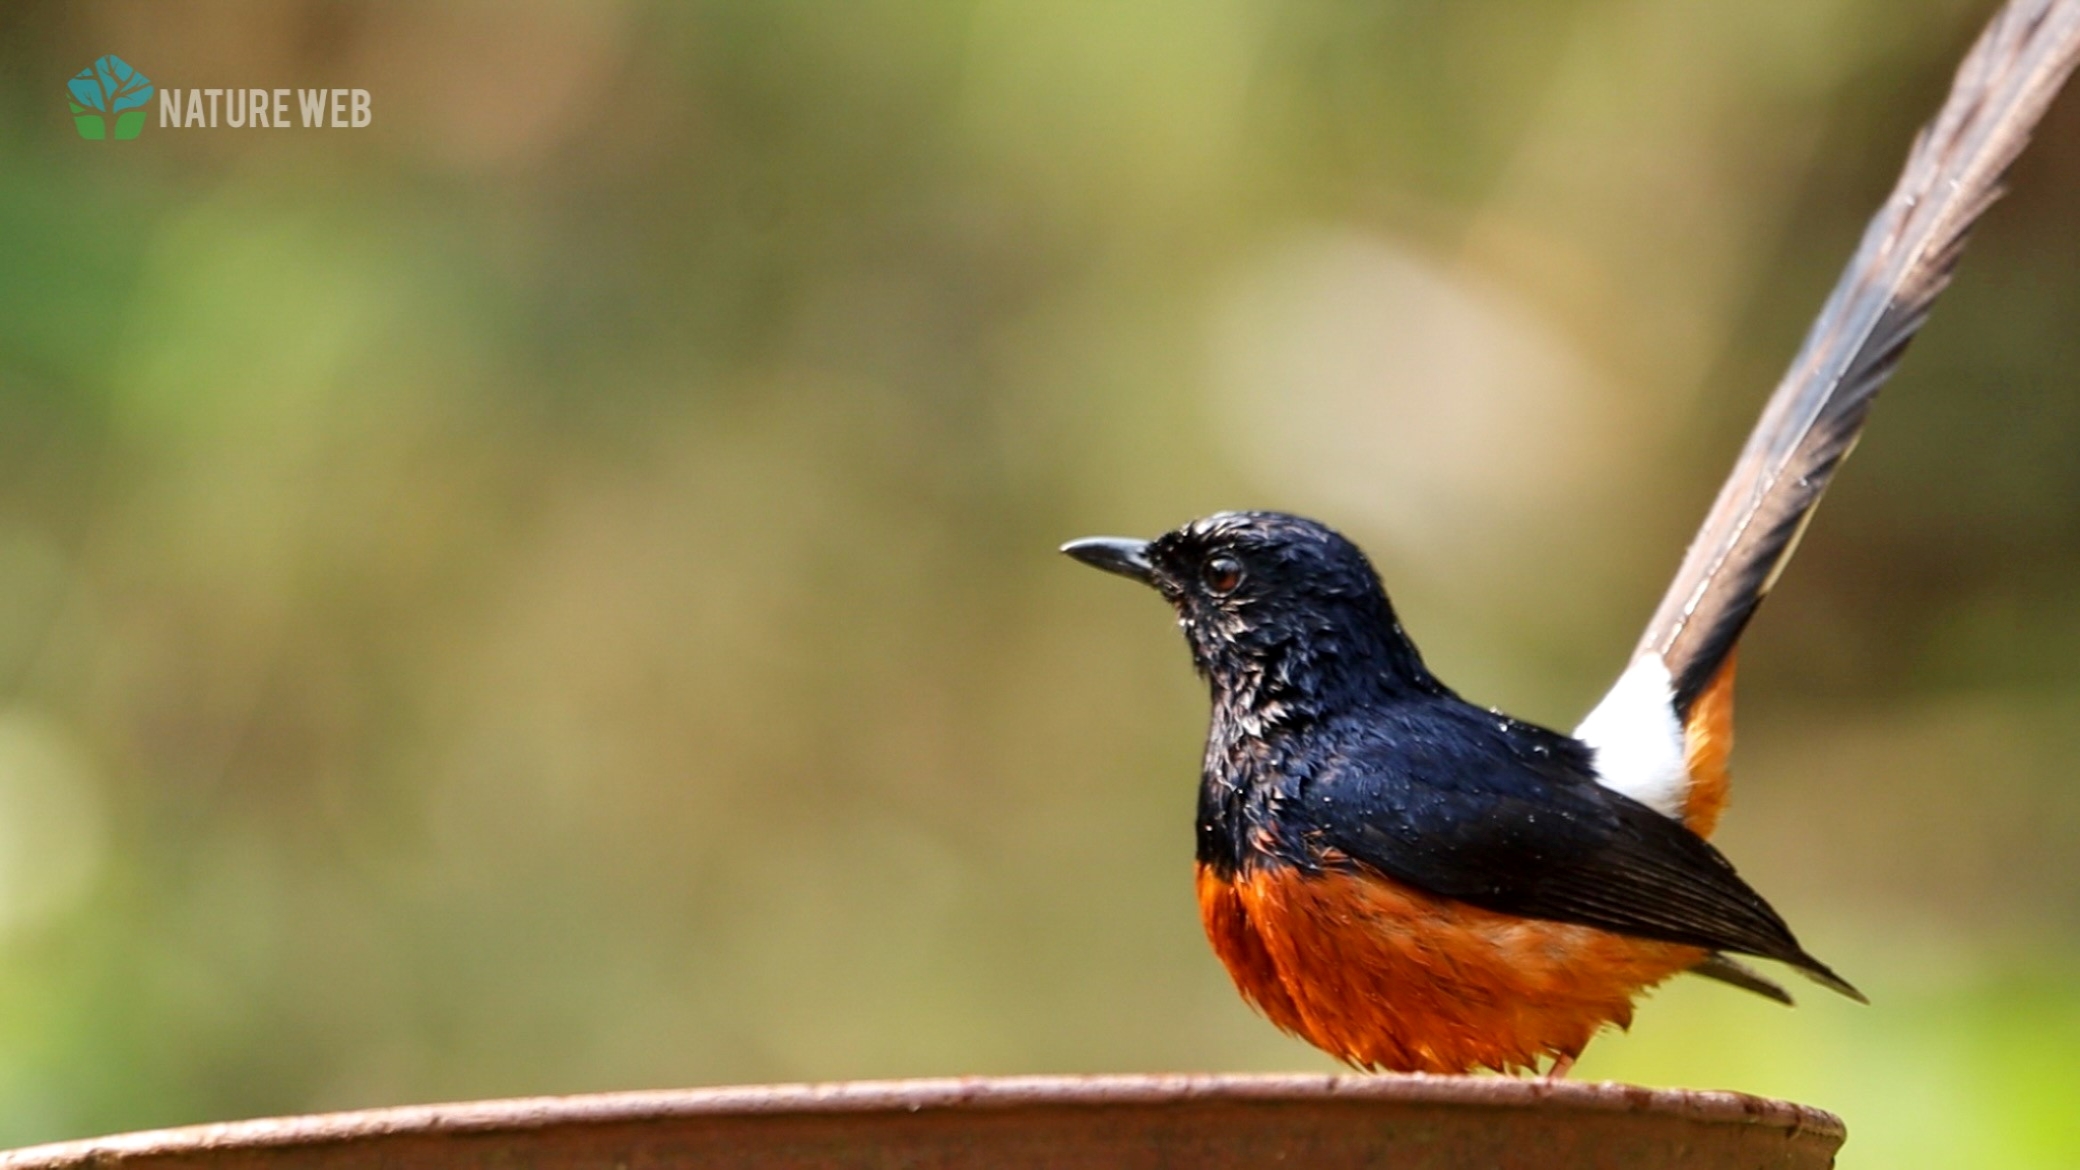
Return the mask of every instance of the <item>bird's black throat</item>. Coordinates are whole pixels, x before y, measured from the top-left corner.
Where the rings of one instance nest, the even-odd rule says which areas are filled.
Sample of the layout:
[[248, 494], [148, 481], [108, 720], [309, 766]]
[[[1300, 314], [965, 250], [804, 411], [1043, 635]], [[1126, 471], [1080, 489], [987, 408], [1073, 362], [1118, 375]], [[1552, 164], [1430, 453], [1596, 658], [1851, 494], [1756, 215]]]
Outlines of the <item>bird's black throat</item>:
[[[1326, 725], [1401, 704], [1456, 698], [1428, 669], [1405, 632], [1370, 561], [1352, 542], [1318, 522], [1276, 513], [1226, 513], [1193, 523], [1149, 542], [1145, 555], [1156, 586], [1175, 607], [1196, 668], [1209, 684], [1211, 712], [1197, 816], [1198, 859], [1226, 877], [1258, 858], [1314, 867], [1318, 854], [1292, 816], [1323, 745]], [[1216, 595], [1204, 586], [1202, 566], [1224, 557], [1243, 570], [1239, 584]]]

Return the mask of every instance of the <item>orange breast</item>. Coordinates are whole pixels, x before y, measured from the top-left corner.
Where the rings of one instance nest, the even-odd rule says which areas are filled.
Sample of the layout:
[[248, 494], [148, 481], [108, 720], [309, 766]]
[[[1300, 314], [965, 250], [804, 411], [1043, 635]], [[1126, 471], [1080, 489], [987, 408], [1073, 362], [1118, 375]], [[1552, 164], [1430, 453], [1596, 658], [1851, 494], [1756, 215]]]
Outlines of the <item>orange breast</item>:
[[1500, 1071], [1533, 1070], [1542, 1057], [1573, 1057], [1604, 1025], [1628, 1026], [1636, 994], [1705, 958], [1700, 948], [1636, 939], [1589, 927], [1515, 918], [1420, 892], [1372, 874], [1307, 874], [1289, 867], [1268, 867], [1227, 880], [1201, 865], [1197, 881], [1202, 918], [1212, 944], [1244, 996], [1274, 1023], [1357, 1067], [1408, 1072], [1461, 1073], [1487, 1067]]

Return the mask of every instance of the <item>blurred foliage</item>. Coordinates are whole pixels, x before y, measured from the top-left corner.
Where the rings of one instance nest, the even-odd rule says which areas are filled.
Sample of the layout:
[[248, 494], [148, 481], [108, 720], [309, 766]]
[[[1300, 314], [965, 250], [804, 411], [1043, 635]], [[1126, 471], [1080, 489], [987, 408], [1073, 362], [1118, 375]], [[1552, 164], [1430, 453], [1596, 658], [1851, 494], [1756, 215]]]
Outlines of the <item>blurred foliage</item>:
[[[1157, 530], [1222, 506], [1318, 513], [1371, 547], [1431, 660], [1469, 695], [1565, 726], [1612, 676], [1754, 414], [1989, 4], [1950, 0], [1453, 4], [1435, 0], [838, 0], [631, 5], [110, 0], [0, 8], [0, 1143], [281, 1111], [723, 1081], [1078, 1070], [1326, 1067], [1247, 1013], [1199, 937], [1187, 873], [1203, 697], [1158, 601], [1054, 556], [1068, 536]], [[1812, 994], [1796, 1013], [1693, 980], [1667, 989], [1586, 1058], [1584, 1074], [1792, 1095], [1847, 1115], [1846, 1167], [2053, 1167], [2080, 1161], [2080, 785], [2080, 458], [2079, 110], [2065, 102], [2024, 161], [1745, 652], [1740, 781], [1724, 844], [1813, 946], [1871, 992], [1869, 1009]], [[164, 86], [368, 88], [375, 124], [361, 131], [147, 129], [135, 143], [79, 141], [64, 106], [64, 80], [112, 51]]]

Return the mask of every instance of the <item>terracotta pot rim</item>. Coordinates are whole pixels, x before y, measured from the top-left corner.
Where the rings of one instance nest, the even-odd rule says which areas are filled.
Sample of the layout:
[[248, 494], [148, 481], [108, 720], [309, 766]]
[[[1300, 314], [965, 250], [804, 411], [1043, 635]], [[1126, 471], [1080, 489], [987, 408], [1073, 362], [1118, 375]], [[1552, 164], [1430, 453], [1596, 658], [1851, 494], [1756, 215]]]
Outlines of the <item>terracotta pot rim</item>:
[[1840, 1139], [1846, 1134], [1840, 1118], [1817, 1108], [1729, 1091], [1654, 1089], [1621, 1083], [1417, 1075], [1232, 1074], [1135, 1074], [1131, 1075], [985, 1077], [734, 1086], [475, 1101], [245, 1120], [139, 1132], [24, 1148], [0, 1155], [0, 1165], [75, 1163], [93, 1155], [106, 1157], [318, 1145], [400, 1134], [512, 1132], [567, 1125], [608, 1124], [672, 1117], [1079, 1108], [1184, 1104], [1204, 1100], [1267, 1102], [1391, 1102], [1479, 1109], [1551, 1109], [1657, 1114], [1711, 1124], [1755, 1125]]

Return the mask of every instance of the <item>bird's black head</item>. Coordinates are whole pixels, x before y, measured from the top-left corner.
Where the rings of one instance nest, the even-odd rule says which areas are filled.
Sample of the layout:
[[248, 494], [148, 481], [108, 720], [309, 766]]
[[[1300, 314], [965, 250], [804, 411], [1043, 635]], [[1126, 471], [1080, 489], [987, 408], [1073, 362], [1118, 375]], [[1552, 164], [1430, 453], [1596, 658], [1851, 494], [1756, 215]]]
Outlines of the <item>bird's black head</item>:
[[1216, 698], [1254, 709], [1275, 706], [1295, 716], [1337, 703], [1441, 690], [1400, 628], [1377, 574], [1361, 550], [1334, 530], [1312, 520], [1276, 512], [1223, 512], [1199, 519], [1149, 541], [1094, 537], [1065, 544], [1061, 551], [1084, 562], [1150, 584], [1173, 603], [1198, 668], [1214, 686]]

